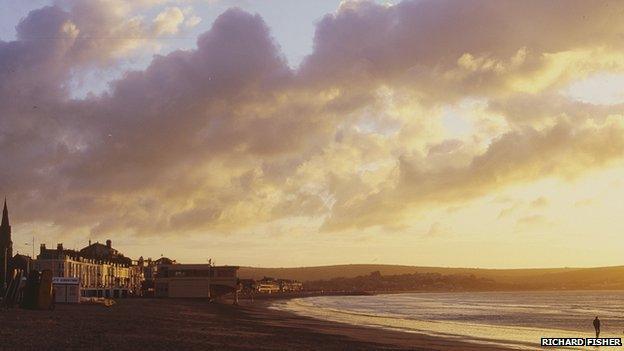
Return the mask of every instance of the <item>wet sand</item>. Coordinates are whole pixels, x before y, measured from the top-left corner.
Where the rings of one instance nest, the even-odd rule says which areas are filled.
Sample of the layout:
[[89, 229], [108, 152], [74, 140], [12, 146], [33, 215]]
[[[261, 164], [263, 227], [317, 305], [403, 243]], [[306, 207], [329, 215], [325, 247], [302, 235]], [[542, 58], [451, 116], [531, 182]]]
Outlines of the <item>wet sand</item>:
[[163, 299], [120, 299], [114, 306], [108, 307], [93, 305], [57, 305], [56, 311], [32, 311], [17, 309], [0, 312], [0, 350], [45, 349], [139, 350], [363, 350], [500, 350], [500, 347], [468, 343], [416, 334], [361, 327], [313, 319], [267, 308], [268, 302], [257, 302], [251, 305], [245, 301], [240, 306], [218, 303], [209, 303], [203, 300]]

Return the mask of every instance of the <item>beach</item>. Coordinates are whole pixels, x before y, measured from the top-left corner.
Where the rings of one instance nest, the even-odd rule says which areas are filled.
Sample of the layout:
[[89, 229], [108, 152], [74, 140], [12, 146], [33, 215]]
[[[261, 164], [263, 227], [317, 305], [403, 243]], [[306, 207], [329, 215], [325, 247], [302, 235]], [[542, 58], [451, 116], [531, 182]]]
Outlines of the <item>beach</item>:
[[58, 305], [54, 311], [34, 311], [15, 309], [0, 312], [0, 341], [0, 349], [53, 349], [134, 350], [139, 349], [162, 350], [382, 350], [499, 350], [502, 348], [419, 334], [363, 327], [304, 317], [288, 312], [268, 308], [270, 301], [241, 301], [240, 307], [226, 303], [209, 303], [205, 300], [185, 299], [120, 299], [111, 307], [96, 305]]
[[359, 326], [367, 326], [381, 329], [421, 334], [464, 342], [523, 350], [533, 350], [539, 347], [541, 338], [585, 338], [594, 336], [593, 319], [599, 315], [601, 322], [601, 337], [621, 338], [624, 327], [624, 321], [621, 317], [624, 313], [624, 291], [512, 291], [508, 292], [428, 292], [372, 295], [366, 296], [319, 296], [275, 301], [270, 307], [308, 317]]

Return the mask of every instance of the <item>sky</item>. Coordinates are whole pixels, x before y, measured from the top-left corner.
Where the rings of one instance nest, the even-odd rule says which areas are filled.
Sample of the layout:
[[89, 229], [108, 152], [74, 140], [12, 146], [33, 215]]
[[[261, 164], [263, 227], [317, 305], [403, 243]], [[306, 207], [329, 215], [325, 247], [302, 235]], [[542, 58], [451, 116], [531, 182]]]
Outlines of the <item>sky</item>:
[[0, 0], [0, 194], [8, 199], [15, 252], [31, 253], [31, 242], [77, 248], [111, 239], [115, 247], [132, 258], [169, 256], [181, 262], [200, 263], [212, 258], [217, 264], [286, 267], [357, 263], [500, 268], [609, 266], [624, 264], [624, 178], [624, 3], [617, 1], [406, 0], [402, 1], [253, 0], [96, 0], [20, 1]]

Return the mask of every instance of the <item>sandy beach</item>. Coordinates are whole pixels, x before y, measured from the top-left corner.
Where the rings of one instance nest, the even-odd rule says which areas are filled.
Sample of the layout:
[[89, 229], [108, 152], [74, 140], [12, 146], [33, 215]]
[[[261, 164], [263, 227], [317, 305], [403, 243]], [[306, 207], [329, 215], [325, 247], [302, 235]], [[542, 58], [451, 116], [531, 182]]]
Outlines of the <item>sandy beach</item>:
[[341, 324], [297, 316], [291, 313], [269, 309], [267, 301], [257, 302], [252, 305], [244, 300], [241, 306], [219, 303], [209, 303], [203, 300], [151, 299], [121, 299], [112, 307], [93, 305], [58, 305], [55, 311], [32, 311], [17, 309], [0, 312], [0, 331], [1, 349], [53, 349], [134, 350], [138, 349], [161, 350], [185, 349], [200, 350], [429, 350], [492, 350], [500, 348], [414, 334]]

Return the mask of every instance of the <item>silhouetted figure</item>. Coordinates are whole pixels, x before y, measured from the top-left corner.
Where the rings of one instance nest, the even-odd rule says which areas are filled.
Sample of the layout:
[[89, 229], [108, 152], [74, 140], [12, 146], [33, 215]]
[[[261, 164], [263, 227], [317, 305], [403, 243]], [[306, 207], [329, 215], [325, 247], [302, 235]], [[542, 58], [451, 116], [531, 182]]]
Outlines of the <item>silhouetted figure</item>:
[[600, 333], [600, 327], [601, 323], [597, 315], [596, 317], [593, 321], [593, 325], [595, 329], [596, 333], [596, 338], [598, 338]]

